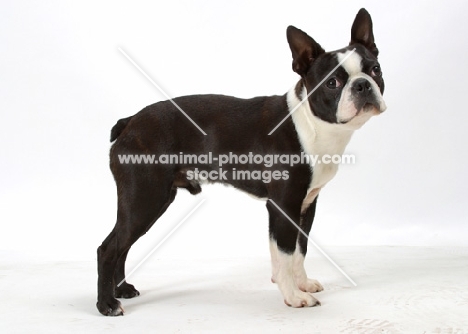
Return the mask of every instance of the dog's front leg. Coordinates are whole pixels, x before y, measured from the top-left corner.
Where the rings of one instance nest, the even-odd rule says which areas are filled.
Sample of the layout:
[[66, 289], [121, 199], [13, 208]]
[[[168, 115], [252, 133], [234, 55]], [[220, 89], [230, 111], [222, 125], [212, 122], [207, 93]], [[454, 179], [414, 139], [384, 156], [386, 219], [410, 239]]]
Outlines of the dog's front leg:
[[318, 190], [314, 195], [313, 202], [306, 207], [305, 208], [303, 203], [300, 225], [301, 231], [298, 236], [297, 245], [293, 257], [293, 269], [296, 282], [300, 290], [311, 293], [323, 291], [322, 285], [317, 280], [308, 278], [304, 266], [304, 262], [307, 251], [308, 241], [308, 237], [314, 220], [318, 195]]
[[283, 296], [285, 304], [289, 306], [296, 307], [313, 306], [320, 305], [320, 302], [309, 293], [301, 290], [296, 282], [295, 273], [295, 256], [298, 237], [298, 229], [289, 219], [299, 222], [300, 204], [297, 206], [290, 202], [286, 203], [267, 201], [267, 207], [269, 212], [270, 226], [270, 249], [272, 257], [273, 275], [271, 280], [277, 284]]
[[305, 254], [302, 253], [299, 246], [298, 246], [295, 251], [293, 255], [293, 267], [294, 277], [297, 285], [299, 289], [303, 291], [312, 293], [319, 292], [323, 290], [323, 286], [317, 280], [308, 278], [304, 266]]

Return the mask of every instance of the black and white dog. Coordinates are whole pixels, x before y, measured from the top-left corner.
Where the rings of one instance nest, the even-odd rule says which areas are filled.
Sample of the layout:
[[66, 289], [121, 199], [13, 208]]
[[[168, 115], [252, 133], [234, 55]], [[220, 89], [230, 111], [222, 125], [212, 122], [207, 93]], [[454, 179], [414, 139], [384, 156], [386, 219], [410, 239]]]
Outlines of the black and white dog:
[[[382, 96], [384, 85], [370, 16], [365, 9], [360, 9], [352, 26], [349, 47], [327, 53], [317, 42], [302, 31], [292, 26], [287, 28], [287, 38], [292, 54], [292, 69], [301, 76], [299, 82], [285, 95], [243, 99], [218, 95], [198, 95], [175, 98], [174, 102], [204, 131], [205, 135], [170, 101], [159, 102], [145, 108], [135, 115], [118, 121], [111, 133], [110, 167], [116, 181], [118, 198], [117, 222], [113, 230], [98, 249], [98, 310], [105, 315], [115, 316], [123, 314], [123, 308], [117, 298], [130, 298], [140, 295], [133, 285], [125, 282], [125, 262], [130, 247], [147, 232], [173, 201], [179, 188], [184, 188], [195, 194], [201, 191], [199, 180], [190, 177], [195, 169], [207, 171], [219, 170], [217, 161], [204, 162], [153, 164], [122, 164], [118, 156], [149, 154], [155, 155], [180, 154], [200, 155], [209, 153], [216, 157], [225, 154], [288, 155], [342, 155], [354, 131], [373, 116], [382, 113], [386, 108]], [[271, 172], [278, 171], [285, 177], [273, 178], [270, 183], [260, 179], [243, 179], [227, 175], [220, 181], [260, 198], [268, 199], [270, 246], [273, 270], [272, 281], [277, 283], [286, 304], [293, 307], [313, 306], [321, 304], [310, 294], [323, 289], [319, 282], [307, 278], [303, 263], [307, 250], [307, 239], [290, 220], [294, 221], [305, 233], [309, 234], [314, 218], [318, 194], [337, 172], [337, 164], [276, 164], [268, 166], [248, 162], [230, 161], [223, 166], [226, 170]], [[278, 127], [279, 123], [293, 110], [292, 115]]]

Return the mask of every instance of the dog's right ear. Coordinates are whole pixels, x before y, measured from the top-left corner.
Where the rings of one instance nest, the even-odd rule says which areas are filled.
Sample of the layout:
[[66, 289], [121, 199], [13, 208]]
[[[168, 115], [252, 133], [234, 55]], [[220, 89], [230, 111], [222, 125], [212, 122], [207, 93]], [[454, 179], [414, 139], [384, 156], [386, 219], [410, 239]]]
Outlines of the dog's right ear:
[[313, 61], [321, 54], [325, 52], [321, 46], [316, 41], [301, 30], [293, 26], [289, 26], [287, 29], [287, 38], [292, 54], [293, 59], [292, 66], [294, 72], [298, 73], [302, 78], [306, 75], [309, 68]]
[[365, 8], [361, 8], [357, 14], [351, 29], [351, 37], [350, 46], [357, 43], [364, 46], [377, 58], [379, 51], [374, 41], [373, 28], [372, 20], [370, 15]]

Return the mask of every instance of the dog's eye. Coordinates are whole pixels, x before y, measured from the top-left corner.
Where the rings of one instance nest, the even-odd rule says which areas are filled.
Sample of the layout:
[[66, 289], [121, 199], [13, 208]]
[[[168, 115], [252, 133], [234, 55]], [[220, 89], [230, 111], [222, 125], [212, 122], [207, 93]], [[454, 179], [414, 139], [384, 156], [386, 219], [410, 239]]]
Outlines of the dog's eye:
[[331, 89], [335, 89], [340, 87], [341, 85], [341, 83], [335, 78], [331, 78], [326, 82], [326, 86]]
[[374, 66], [372, 69], [371, 75], [374, 77], [382, 76], [380, 75], [382, 74], [380, 66]]

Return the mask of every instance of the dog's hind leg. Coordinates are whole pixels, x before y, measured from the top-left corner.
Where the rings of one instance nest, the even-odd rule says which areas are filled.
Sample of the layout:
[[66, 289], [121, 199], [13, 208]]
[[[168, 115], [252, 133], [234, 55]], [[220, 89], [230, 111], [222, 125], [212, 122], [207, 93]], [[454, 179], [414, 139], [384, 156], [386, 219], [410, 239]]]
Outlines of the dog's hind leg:
[[132, 298], [140, 295], [139, 291], [131, 284], [126, 282], [125, 273], [125, 266], [126, 260], [129, 250], [129, 249], [123, 253], [120, 257], [117, 262], [114, 278], [115, 290], [115, 298]]
[[[125, 297], [125, 293], [138, 295], [138, 291], [134, 287], [127, 283], [121, 285], [122, 289], [115, 287], [125, 278], [124, 271], [126, 256], [130, 248], [141, 236], [145, 234], [154, 223], [165, 211], [175, 197], [176, 190], [170, 181], [162, 175], [156, 177], [146, 170], [133, 170], [133, 172], [125, 175], [122, 179], [116, 178], [118, 191], [118, 206], [117, 221], [113, 230], [98, 249], [98, 297], [97, 308], [102, 314], [112, 316], [123, 315], [122, 305], [114, 297], [119, 296]], [[156, 180], [164, 180], [159, 182]]]
[[[139, 291], [135, 289], [133, 285], [126, 282], [125, 270], [125, 266], [126, 260], [129, 250], [128, 248], [120, 257], [117, 263], [114, 277], [115, 287], [115, 297], [118, 298], [127, 298], [125, 299], [136, 297], [140, 295]], [[159, 215], [160, 216], [165, 212], [168, 207], [173, 201], [177, 193], [177, 189], [173, 188], [169, 199], [165, 206], [162, 210]]]

